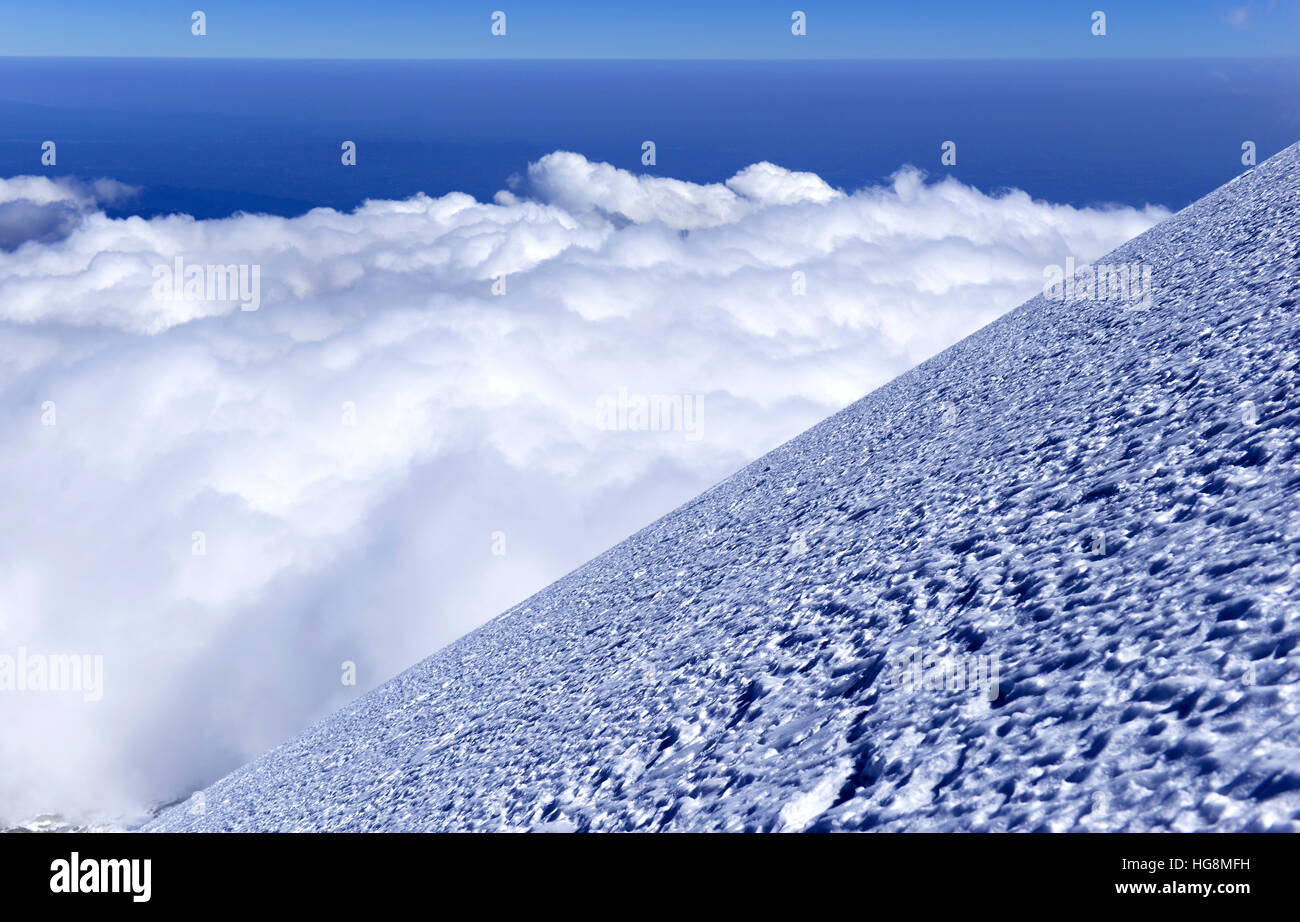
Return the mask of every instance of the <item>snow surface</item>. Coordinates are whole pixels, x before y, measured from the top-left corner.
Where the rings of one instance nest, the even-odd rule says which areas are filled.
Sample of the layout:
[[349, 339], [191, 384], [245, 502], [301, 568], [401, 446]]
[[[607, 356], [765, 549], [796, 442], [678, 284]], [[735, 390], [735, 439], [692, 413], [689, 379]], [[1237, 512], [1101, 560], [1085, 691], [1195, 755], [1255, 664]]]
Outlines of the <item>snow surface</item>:
[[[1300, 147], [1295, 145], [1099, 261], [1154, 266], [1153, 305], [1034, 300], [845, 409], [439, 653], [149, 824], [152, 830], [1300, 830], [1300, 697], [1297, 680], [1300, 429]], [[997, 695], [894, 681], [913, 651], [958, 662], [997, 656]]]

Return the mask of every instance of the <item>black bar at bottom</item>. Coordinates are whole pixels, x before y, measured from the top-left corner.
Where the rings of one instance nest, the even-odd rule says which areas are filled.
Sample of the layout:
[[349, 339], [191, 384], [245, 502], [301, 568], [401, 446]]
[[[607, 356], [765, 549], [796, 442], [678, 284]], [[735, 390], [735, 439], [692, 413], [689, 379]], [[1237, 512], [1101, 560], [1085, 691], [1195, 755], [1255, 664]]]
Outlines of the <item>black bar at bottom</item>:
[[[1089, 907], [1184, 907], [1193, 900], [1215, 911], [1247, 908], [1256, 900], [1278, 901], [1292, 896], [1298, 839], [1276, 835], [1148, 834], [1071, 835], [873, 834], [826, 836], [655, 835], [571, 836], [467, 835], [271, 835], [15, 834], [0, 836], [0, 900], [9, 912], [31, 903], [95, 911], [95, 906], [237, 908], [278, 906], [339, 911], [351, 906], [373, 909], [401, 895], [481, 897], [484, 908], [500, 909], [503, 902], [562, 911], [562, 906], [596, 908], [604, 899], [634, 899], [630, 906], [700, 906], [700, 899], [685, 894], [704, 890], [704, 902], [738, 898], [809, 903], [836, 893], [885, 908], [894, 899], [920, 900], [929, 909]], [[433, 902], [426, 907], [435, 915], [453, 907]]]

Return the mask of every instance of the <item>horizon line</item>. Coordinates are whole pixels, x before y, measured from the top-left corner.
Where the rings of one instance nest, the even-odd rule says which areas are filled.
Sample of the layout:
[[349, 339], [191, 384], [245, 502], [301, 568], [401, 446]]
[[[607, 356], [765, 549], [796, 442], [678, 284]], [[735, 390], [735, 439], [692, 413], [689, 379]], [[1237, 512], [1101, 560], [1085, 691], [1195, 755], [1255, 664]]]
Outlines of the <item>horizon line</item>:
[[168, 56], [156, 55], [0, 55], [0, 60], [70, 60], [194, 61], [411, 62], [571, 62], [723, 63], [834, 63], [915, 62], [919, 63], [950, 62], [974, 63], [1025, 62], [1057, 62], [1068, 63], [1110, 61], [1300, 61], [1300, 53], [1289, 55], [1179, 55], [1175, 54], [1143, 56], [1123, 55], [1101, 55], [1082, 57], [1012, 56], [960, 57], [781, 57], [534, 57], [501, 56], [497, 57], [329, 57], [209, 55]]

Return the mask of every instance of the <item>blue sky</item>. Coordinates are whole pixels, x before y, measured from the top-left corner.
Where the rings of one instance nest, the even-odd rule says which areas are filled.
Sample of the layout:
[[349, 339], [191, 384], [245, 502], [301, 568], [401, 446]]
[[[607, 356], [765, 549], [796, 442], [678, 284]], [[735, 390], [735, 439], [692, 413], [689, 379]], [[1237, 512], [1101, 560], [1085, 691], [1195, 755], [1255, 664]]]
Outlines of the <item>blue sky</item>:
[[[111, 4], [98, 0], [62, 0], [56, 4], [5, 1], [0, 4], [0, 56], [84, 56], [391, 58], [954, 58], [1218, 57], [1294, 56], [1300, 46], [1300, 0], [987, 0], [912, 0], [906, 3], [821, 0], [614, 3], [607, 0], [554, 0], [545, 3], [510, 0], [445, 3], [408, 0], [362, 3], [351, 0], [191, 0], [187, 3], [150, 0]], [[190, 35], [191, 12], [199, 8], [207, 14], [207, 36]], [[507, 36], [490, 35], [490, 16], [496, 9], [506, 12]], [[807, 35], [796, 38], [790, 32], [791, 11], [807, 13]], [[1091, 13], [1099, 8], [1107, 14], [1107, 36], [1091, 35]]]

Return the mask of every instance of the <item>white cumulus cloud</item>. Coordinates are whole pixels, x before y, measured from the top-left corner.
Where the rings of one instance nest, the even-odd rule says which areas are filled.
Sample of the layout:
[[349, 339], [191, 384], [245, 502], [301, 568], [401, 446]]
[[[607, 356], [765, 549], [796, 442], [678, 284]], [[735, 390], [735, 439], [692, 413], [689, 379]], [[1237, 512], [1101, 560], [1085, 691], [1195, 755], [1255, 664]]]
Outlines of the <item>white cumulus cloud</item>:
[[[0, 180], [0, 545], [0, 654], [73, 652], [104, 655], [104, 697], [95, 703], [67, 693], [0, 692], [0, 822], [40, 812], [124, 812], [196, 789], [524, 597], [777, 444], [1006, 311], [1041, 289], [1044, 265], [1096, 258], [1166, 215], [1157, 208], [1076, 209], [899, 172], [888, 185], [846, 193], [813, 176], [761, 162], [711, 186], [631, 173], [563, 151], [545, 156], [490, 204], [462, 194], [368, 202], [348, 215], [324, 208], [293, 218], [241, 214], [224, 220], [108, 218], [97, 204], [127, 192], [115, 183], [75, 186], [29, 177]], [[179, 258], [188, 266], [258, 266], [261, 305], [156, 297], [156, 272]], [[621, 394], [698, 398], [698, 431], [619, 431], [599, 426], [598, 408]], [[342, 685], [343, 662], [356, 663], [358, 685]]]

